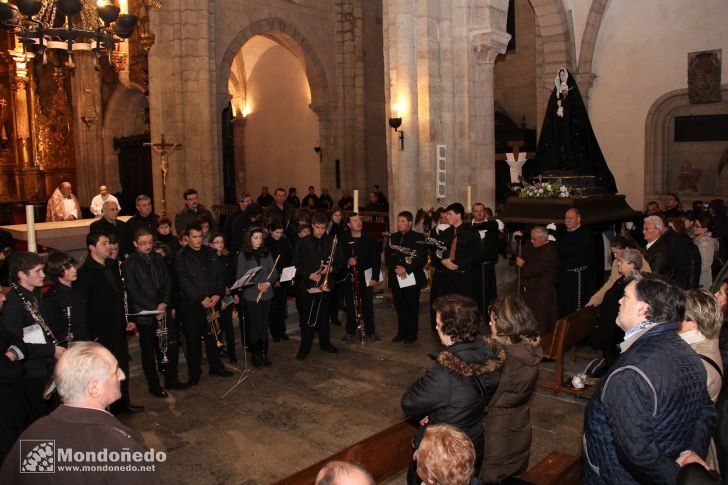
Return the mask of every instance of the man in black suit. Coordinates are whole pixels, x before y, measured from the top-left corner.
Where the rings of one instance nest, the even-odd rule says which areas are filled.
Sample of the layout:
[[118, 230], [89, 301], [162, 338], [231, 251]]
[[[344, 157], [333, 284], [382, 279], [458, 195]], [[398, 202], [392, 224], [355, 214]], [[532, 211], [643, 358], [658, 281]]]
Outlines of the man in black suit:
[[473, 296], [474, 276], [473, 274], [479, 251], [480, 240], [478, 234], [468, 225], [463, 224], [464, 206], [457, 202], [448, 206], [445, 211], [448, 222], [454, 231], [452, 240], [445, 258], [441, 261], [444, 268], [444, 282], [443, 294], [457, 293], [472, 298]]
[[662, 236], [665, 226], [662, 218], [658, 216], [649, 216], [644, 219], [643, 232], [646, 243], [646, 249], [645, 258], [648, 262], [652, 272], [668, 279], [673, 279], [673, 269], [670, 254], [670, 249], [666, 241]]
[[[112, 255], [108, 236], [102, 233], [94, 232], [88, 234], [86, 242], [89, 253], [83, 265], [78, 271], [77, 287], [83, 292], [88, 305], [87, 322], [89, 337], [105, 346], [114, 356], [125, 375], [129, 376], [129, 358], [126, 332], [136, 330], [134, 323], [128, 322], [124, 302], [124, 289], [118, 268], [112, 268], [107, 262]], [[112, 414], [142, 412], [145, 407], [132, 405], [129, 396], [129, 378], [121, 382], [121, 398], [111, 406]]]
[[[421, 290], [426, 284], [426, 278], [423, 270], [427, 257], [424, 235], [412, 230], [413, 222], [413, 214], [406, 210], [397, 215], [397, 232], [390, 235], [387, 247], [385, 251], [385, 259], [389, 272], [389, 286], [392, 291], [394, 303], [398, 319], [398, 328], [396, 336], [392, 339], [393, 343], [403, 341], [408, 344], [414, 343], [417, 339], [418, 333], [419, 303]], [[413, 274], [415, 278], [415, 285], [400, 287], [400, 281]], [[414, 252], [414, 256], [403, 253], [400, 248]]]

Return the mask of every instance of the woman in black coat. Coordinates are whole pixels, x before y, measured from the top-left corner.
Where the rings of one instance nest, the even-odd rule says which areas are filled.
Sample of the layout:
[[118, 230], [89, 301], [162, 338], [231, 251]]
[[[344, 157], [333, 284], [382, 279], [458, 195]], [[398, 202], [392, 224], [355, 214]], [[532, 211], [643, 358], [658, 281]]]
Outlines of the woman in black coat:
[[[418, 419], [422, 425], [412, 444], [417, 448], [428, 424], [446, 423], [454, 426], [465, 432], [472, 441], [476, 451], [475, 469], [473, 473], [478, 474], [482, 465], [484, 453], [484, 438], [483, 417], [486, 408], [498, 385], [499, 371], [505, 359], [505, 353], [502, 348], [493, 347], [482, 338], [479, 329], [482, 319], [475, 301], [462, 295], [452, 294], [438, 298], [433, 305], [437, 324], [436, 329], [446, 349], [438, 355], [435, 365], [402, 396], [401, 403], [402, 410], [407, 417]], [[416, 473], [416, 463], [412, 462], [408, 475], [408, 483], [418, 483]]]
[[[290, 285], [290, 281], [285, 283], [276, 282], [273, 286], [274, 295], [272, 300], [269, 318], [269, 329], [274, 342], [278, 342], [282, 340], [290, 340], [286, 334], [287, 304], [287, 295]], [[279, 275], [282, 273], [283, 268], [291, 266], [292, 262], [292, 248], [288, 239], [284, 234], [284, 229], [282, 223], [275, 221], [269, 225], [269, 235], [265, 242], [265, 246], [269, 248], [272, 257], [274, 261], [278, 258], [276, 269]]]
[[224, 331], [228, 357], [231, 364], [237, 363], [235, 338], [232, 316], [234, 298], [230, 294], [229, 289], [235, 281], [235, 272], [236, 270], [234, 257], [229, 252], [226, 247], [224, 235], [220, 233], [213, 233], [210, 238], [210, 246], [217, 252], [219, 260], [224, 268], [226, 295], [221, 301], [221, 318], [222, 330]]

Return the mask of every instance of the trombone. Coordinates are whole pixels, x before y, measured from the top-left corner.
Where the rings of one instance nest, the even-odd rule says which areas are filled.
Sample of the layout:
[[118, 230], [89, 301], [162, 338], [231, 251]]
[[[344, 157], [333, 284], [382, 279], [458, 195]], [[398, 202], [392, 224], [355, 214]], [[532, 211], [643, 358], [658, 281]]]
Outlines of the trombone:
[[334, 256], [338, 241], [336, 234], [333, 239], [331, 250], [327, 260], [322, 262], [321, 266], [317, 273], [320, 274], [326, 269], [326, 273], [324, 279], [316, 288], [318, 291], [314, 295], [309, 313], [307, 324], [309, 328], [315, 327], [319, 315], [322, 299], [322, 292], [331, 292], [331, 289], [328, 283]]

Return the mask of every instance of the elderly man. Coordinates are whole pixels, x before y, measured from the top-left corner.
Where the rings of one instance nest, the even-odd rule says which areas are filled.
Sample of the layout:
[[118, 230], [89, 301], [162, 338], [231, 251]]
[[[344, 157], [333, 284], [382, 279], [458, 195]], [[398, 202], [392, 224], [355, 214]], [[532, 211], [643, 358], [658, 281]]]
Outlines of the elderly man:
[[[120, 397], [120, 382], [126, 378], [113, 355], [97, 342], [76, 342], [70, 346], [58, 362], [54, 373], [58, 391], [64, 403], [50, 415], [37, 421], [22, 434], [0, 469], [0, 482], [17, 484], [46, 482], [45, 477], [50, 476], [54, 484], [101, 483], [116, 484], [159, 484], [161, 480], [156, 469], [156, 462], [166, 459], [164, 454], [148, 450], [131, 438], [131, 431], [105, 409]], [[52, 459], [46, 461], [47, 454], [52, 454]], [[80, 470], [85, 464], [90, 469]]]
[[645, 257], [651, 268], [653, 273], [668, 278], [673, 278], [673, 272], [670, 254], [670, 249], [666, 240], [661, 237], [665, 229], [664, 222], [660, 216], [649, 216], [644, 219], [643, 232], [646, 243], [646, 250]]
[[125, 256], [131, 253], [131, 236], [128, 231], [126, 223], [118, 219], [119, 209], [118, 203], [110, 199], [103, 203], [102, 213], [102, 217], [95, 221], [90, 226], [90, 232], [101, 232], [110, 235], [115, 235], [120, 242], [120, 250], [123, 256]]
[[717, 417], [706, 387], [706, 371], [699, 357], [677, 333], [678, 323], [684, 317], [685, 295], [678, 286], [653, 274], [646, 274], [635, 278], [626, 286], [616, 322], [625, 332], [625, 340], [620, 344], [621, 354], [615, 364], [601, 380], [586, 409], [583, 442], [583, 484], [675, 484], [680, 466], [705, 457]]
[[78, 200], [72, 192], [72, 185], [69, 181], [64, 181], [56, 188], [48, 202], [47, 207], [46, 222], [63, 221], [68, 221], [80, 219], [82, 214]]
[[593, 263], [595, 252], [591, 231], [587, 228], [581, 225], [581, 215], [578, 209], [571, 208], [566, 211], [564, 218], [565, 231], [561, 232], [557, 235], [557, 244], [560, 261], [559, 288], [559, 306], [560, 316], [568, 315], [582, 308], [589, 300], [594, 291]]
[[198, 192], [193, 188], [188, 188], [183, 194], [185, 206], [175, 215], [175, 229], [178, 234], [187, 228], [188, 225], [198, 223], [201, 216], [205, 217], [209, 220], [210, 232], [216, 232], [216, 224], [214, 216], [207, 208], [200, 204]]
[[90, 206], [90, 210], [94, 216], [98, 218], [102, 216], [103, 206], [107, 201], [115, 202], [117, 207], [117, 213], [121, 211], [121, 208], [117, 198], [115, 196], [108, 193], [108, 189], [106, 185], [99, 185], [99, 194], [93, 197]]
[[520, 268], [522, 289], [525, 303], [531, 310], [538, 323], [539, 332], [544, 335], [551, 331], [557, 318], [557, 301], [556, 285], [558, 281], [559, 257], [556, 245], [549, 240], [547, 229], [541, 226], [535, 226], [530, 233], [531, 243], [525, 246], [522, 257], [516, 257], [516, 265]]

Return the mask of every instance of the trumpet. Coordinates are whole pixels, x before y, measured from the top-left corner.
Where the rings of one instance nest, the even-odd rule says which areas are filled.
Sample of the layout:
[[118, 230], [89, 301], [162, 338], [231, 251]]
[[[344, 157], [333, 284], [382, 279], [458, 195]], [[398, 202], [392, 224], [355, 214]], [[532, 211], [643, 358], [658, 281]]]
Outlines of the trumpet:
[[424, 241], [418, 241], [417, 244], [425, 244], [436, 248], [435, 253], [438, 259], [443, 259], [444, 253], [447, 249], [446, 244], [439, 240], [431, 237], [427, 237]]
[[393, 250], [403, 255], [405, 260], [406, 264], [412, 264], [414, 258], [417, 257], [417, 251], [400, 245], [396, 245], [391, 243], [391, 239], [388, 239], [388, 246]]
[[327, 260], [322, 266], [322, 270], [326, 267], [327, 271], [323, 281], [318, 287], [320, 291], [327, 292], [332, 291], [328, 284], [329, 275], [331, 274], [331, 266], [333, 263], [334, 254], [337, 246], [338, 240], [336, 234], [333, 239], [331, 251]]
[[156, 335], [159, 341], [159, 349], [163, 356], [161, 363], [166, 364], [168, 363], [168, 359], [167, 354], [169, 342], [168, 340], [169, 336], [169, 330], [167, 325], [166, 310], [162, 317], [163, 318], [158, 321], [158, 325], [156, 331]]
[[206, 320], [208, 324], [210, 331], [214, 338], [217, 348], [223, 347], [223, 343], [220, 341], [219, 337], [221, 333], [220, 323], [219, 321], [220, 313], [214, 308], [206, 308]]

